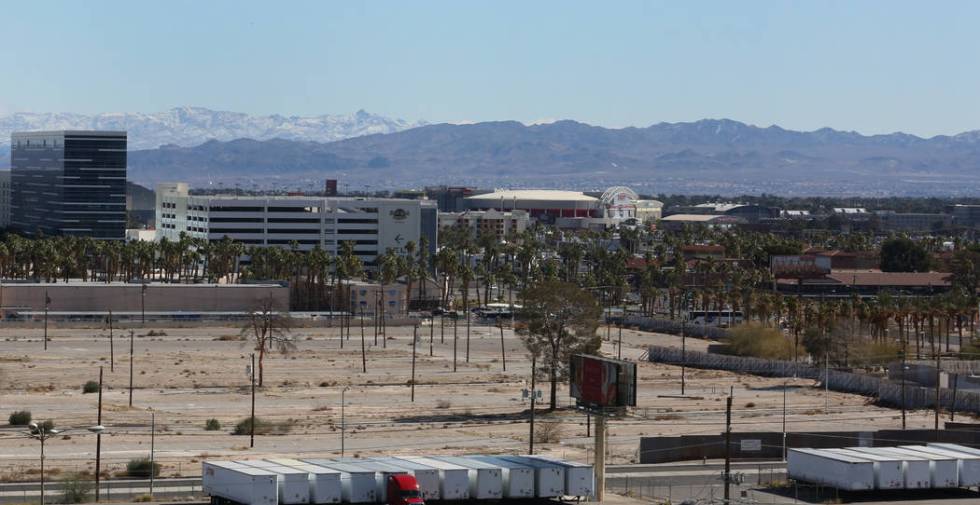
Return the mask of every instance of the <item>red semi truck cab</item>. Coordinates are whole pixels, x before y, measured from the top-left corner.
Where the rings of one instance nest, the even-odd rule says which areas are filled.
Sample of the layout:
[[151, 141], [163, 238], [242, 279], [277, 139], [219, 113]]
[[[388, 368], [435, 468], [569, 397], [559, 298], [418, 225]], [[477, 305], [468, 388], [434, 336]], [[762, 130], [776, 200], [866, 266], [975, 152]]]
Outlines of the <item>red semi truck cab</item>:
[[388, 505], [424, 505], [419, 486], [417, 481], [413, 475], [407, 474], [395, 474], [388, 477], [386, 494]]

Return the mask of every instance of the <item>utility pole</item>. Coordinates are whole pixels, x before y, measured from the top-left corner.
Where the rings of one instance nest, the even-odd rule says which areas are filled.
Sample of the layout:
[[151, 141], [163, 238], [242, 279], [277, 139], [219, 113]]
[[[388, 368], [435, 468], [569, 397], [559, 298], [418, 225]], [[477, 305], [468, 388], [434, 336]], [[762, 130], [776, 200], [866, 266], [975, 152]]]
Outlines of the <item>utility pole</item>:
[[113, 326], [113, 316], [110, 308], [108, 318], [109, 335], [110, 345], [110, 372], [114, 372], [114, 349]]
[[360, 307], [360, 315], [359, 320], [361, 341], [362, 353], [362, 372], [366, 374], [366, 348], [365, 337], [364, 322], [363, 307]]
[[418, 335], [418, 327], [416, 324], [413, 328], [412, 353], [411, 383], [411, 402], [414, 402], [415, 396], [415, 382], [416, 360], [416, 351]]
[[536, 400], [536, 391], [535, 393], [536, 382], [535, 378], [536, 374], [536, 358], [532, 356], [531, 378], [530, 401], [530, 416], [529, 439], [529, 454], [534, 455], [534, 427]]
[[251, 403], [250, 426], [250, 448], [254, 448], [255, 420], [255, 392], [256, 386], [255, 375], [256, 371], [255, 366], [255, 354], [251, 352], [250, 382], [251, 384]]
[[952, 377], [953, 382], [952, 395], [952, 402], [949, 410], [950, 416], [950, 422], [953, 422], [955, 419], [955, 413], [957, 393], [958, 379], [958, 374], [954, 374]]
[[429, 354], [431, 358], [434, 354], [434, 350], [433, 348], [434, 342], [434, 323], [435, 319], [434, 316], [430, 318], [430, 332], [429, 349], [430, 353]]
[[141, 323], [142, 327], [145, 327], [145, 299], [147, 290], [147, 286], [144, 282], [141, 286]]
[[457, 359], [458, 337], [458, 316], [454, 310], [453, 317], [453, 372], [457, 372]]
[[134, 348], [134, 330], [130, 329], [130, 348], [129, 371], [129, 407], [132, 407], [133, 389], [133, 383], [134, 379], [133, 374]]
[[618, 359], [622, 359], [622, 334], [623, 326], [625, 322], [626, 312], [626, 308], [625, 303], [622, 307], [622, 313], [618, 327], [618, 343], [617, 347], [618, 355]]
[[829, 413], [829, 401], [830, 403], [829, 394], [829, 353], [825, 353], [825, 408], [825, 413]]
[[345, 431], [346, 427], [345, 414], [345, 395], [346, 391], [350, 389], [349, 385], [343, 388], [341, 392], [341, 457], [344, 458], [345, 446]]
[[151, 437], [150, 460], [150, 471], [149, 494], [152, 499], [153, 494], [155, 467], [155, 412], [151, 412]]
[[500, 332], [500, 336], [502, 363], [502, 368], [505, 373], [506, 371], [506, 352], [505, 347], [504, 334], [503, 323], [498, 321]]
[[682, 348], [681, 373], [681, 395], [685, 395], [686, 379], [686, 341], [685, 320], [682, 318], [681, 325]]
[[731, 475], [730, 471], [731, 455], [731, 418], [732, 396], [730, 395], [726, 401], [726, 420], [725, 443], [724, 485], [724, 502], [726, 505], [731, 503], [730, 498], [730, 493]]
[[787, 441], [786, 425], [787, 403], [787, 383], [788, 382], [784, 381], [783, 390], [783, 397], [782, 420], [782, 433], [783, 451], [782, 449], [783, 457], [784, 462], [787, 455], [786, 441]]
[[936, 374], [935, 397], [935, 423], [934, 428], [936, 432], [936, 440], [939, 440], [938, 436], [939, 424], [939, 419], [941, 407], [940, 385], [941, 371], [941, 354], [937, 345], [936, 354]]
[[465, 360], [468, 364], [470, 360], [470, 335], [471, 329], [470, 312], [467, 306], [466, 311], [466, 337]]
[[[96, 451], [95, 474], [95, 501], [98, 502], [100, 497], [100, 476], [101, 442], [101, 431], [96, 433]], [[98, 408], [97, 421], [96, 426], [102, 426], [102, 407], [103, 373], [103, 367], [100, 365], [99, 372]]]
[[901, 389], [902, 399], [901, 403], [902, 421], [902, 429], [906, 430], [906, 414], [907, 416], [906, 399], [906, 353], [903, 345], [903, 349], [901, 352]]
[[[51, 300], [48, 295], [48, 291], [46, 289], [43, 296], [45, 296], [44, 303], [44, 333], [43, 337], [44, 341], [44, 350], [46, 351], [48, 347], [48, 313], [49, 307]], [[42, 445], [43, 448], [43, 442]]]

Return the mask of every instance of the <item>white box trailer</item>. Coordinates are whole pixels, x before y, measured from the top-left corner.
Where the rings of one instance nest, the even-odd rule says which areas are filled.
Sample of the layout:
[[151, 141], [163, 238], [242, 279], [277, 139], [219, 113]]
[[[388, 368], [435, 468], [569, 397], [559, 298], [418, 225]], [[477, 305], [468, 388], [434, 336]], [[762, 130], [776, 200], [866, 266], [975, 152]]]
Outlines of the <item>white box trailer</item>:
[[868, 460], [873, 462], [875, 488], [883, 490], [890, 489], [901, 489], [905, 488], [904, 469], [904, 461], [898, 456], [894, 456], [860, 452], [849, 449], [826, 449], [827, 451]]
[[594, 470], [592, 465], [578, 462], [561, 460], [545, 456], [533, 456], [533, 458], [563, 466], [565, 469], [565, 496], [586, 497], [593, 496], [594, 492]]
[[501, 499], [503, 487], [502, 472], [500, 467], [481, 461], [463, 457], [449, 456], [438, 456], [433, 458], [463, 467], [468, 469], [470, 498], [483, 500], [488, 499]]
[[898, 452], [894, 451], [892, 447], [853, 447], [852, 450], [864, 453], [876, 454], [900, 458], [904, 462], [905, 489], [925, 489], [931, 487], [931, 463], [929, 460], [916, 455]]
[[371, 459], [404, 469], [407, 472], [413, 475], [418, 483], [423, 500], [428, 501], [437, 501], [441, 499], [440, 478], [439, 470], [410, 460], [393, 457], [379, 457]]
[[874, 472], [872, 460], [837, 454], [819, 449], [789, 449], [787, 455], [787, 474], [789, 478], [833, 487], [838, 489], [854, 491], [874, 489]]
[[340, 475], [338, 471], [319, 466], [308, 464], [296, 459], [286, 458], [271, 458], [265, 460], [286, 467], [294, 468], [308, 472], [310, 477], [310, 503], [317, 505], [322, 505], [340, 503], [342, 499], [342, 488]]
[[439, 470], [441, 481], [441, 499], [446, 501], [457, 500], [464, 500], [469, 499], [469, 473], [468, 469], [460, 466], [426, 457], [406, 457], [405, 459], [419, 463]]
[[279, 500], [277, 475], [271, 472], [250, 467], [229, 461], [205, 461], [202, 465], [202, 490], [204, 494], [245, 505], [277, 505]]
[[342, 496], [342, 501], [346, 503], [376, 503], [380, 501], [378, 491], [376, 472], [366, 470], [360, 467], [346, 464], [326, 459], [304, 459], [303, 462], [335, 470], [340, 472]]
[[524, 456], [503, 456], [500, 458], [512, 461], [531, 467], [534, 471], [535, 477], [535, 496], [539, 498], [550, 498], [564, 495], [565, 485], [565, 467]]
[[957, 458], [947, 455], [936, 454], [924, 451], [917, 450], [914, 448], [923, 446], [898, 446], [895, 450], [906, 452], [912, 455], [920, 455], [930, 461], [932, 488], [951, 488], [958, 487], [959, 483], [958, 467], [959, 467]]
[[534, 490], [535, 474], [534, 469], [526, 465], [503, 459], [498, 457], [488, 456], [467, 456], [467, 459], [477, 460], [500, 467], [502, 471], [503, 494], [503, 498], [515, 499], [534, 498]]
[[262, 460], [239, 460], [240, 464], [271, 472], [277, 475], [279, 483], [279, 505], [304, 505], [310, 503], [311, 492], [310, 487], [310, 474], [305, 471]]
[[937, 447], [930, 444], [926, 446], [904, 446], [917, 451], [952, 457], [956, 458], [957, 462], [958, 485], [961, 487], [969, 487], [980, 486], [980, 454], [973, 454], [953, 449], [948, 449], [941, 447]]
[[408, 471], [402, 468], [373, 459], [347, 458], [341, 458], [336, 460], [339, 462], [363, 468], [363, 469], [375, 472], [378, 491], [379, 500], [382, 504], [387, 502], [388, 478], [392, 475], [398, 475], [411, 474]]

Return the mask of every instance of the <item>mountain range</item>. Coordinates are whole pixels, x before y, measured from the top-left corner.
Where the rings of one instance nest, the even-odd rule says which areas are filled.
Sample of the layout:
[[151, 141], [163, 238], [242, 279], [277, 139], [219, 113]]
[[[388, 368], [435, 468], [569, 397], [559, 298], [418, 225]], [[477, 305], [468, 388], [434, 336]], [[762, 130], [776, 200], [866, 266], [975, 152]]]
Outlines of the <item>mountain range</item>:
[[572, 189], [595, 189], [622, 184], [647, 193], [704, 193], [731, 194], [760, 193], [814, 195], [826, 194], [895, 195], [980, 195], [980, 132], [924, 138], [902, 133], [869, 136], [826, 128], [810, 132], [791, 131], [775, 126], [762, 128], [726, 119], [681, 123], [661, 123], [642, 128], [609, 129], [568, 120], [530, 126], [514, 121], [426, 125], [386, 134], [373, 134], [327, 143], [275, 139], [263, 141], [242, 139], [226, 142], [211, 141], [195, 147], [172, 147], [133, 152], [130, 156], [131, 178], [148, 183], [177, 178], [199, 185], [217, 181], [243, 186], [287, 189], [320, 188], [324, 178], [338, 178], [352, 189], [384, 189], [418, 187], [428, 184], [464, 184], [485, 187], [548, 187]]
[[[337, 178], [347, 190], [415, 188], [431, 184], [472, 185], [482, 187], [548, 187], [568, 189], [597, 189], [621, 184], [649, 194], [678, 193], [817, 195], [911, 195], [974, 196], [980, 194], [980, 131], [927, 138], [901, 133], [870, 135], [827, 128], [806, 132], [788, 130], [776, 126], [758, 127], [725, 118], [614, 129], [567, 120], [529, 126], [515, 121], [451, 124], [410, 123], [360, 111], [351, 115], [306, 117], [257, 116], [184, 107], [157, 114], [105, 114], [96, 116], [17, 114], [0, 119], [0, 142], [9, 142], [8, 130], [82, 128], [128, 129], [130, 142], [130, 180], [149, 185], [166, 180], [183, 180], [199, 186], [303, 190], [320, 188], [324, 178]], [[0, 152], [0, 164], [10, 157]]]
[[327, 142], [370, 134], [395, 132], [423, 124], [372, 114], [362, 110], [346, 115], [324, 115], [307, 117], [274, 115], [256, 116], [236, 112], [218, 111], [200, 107], [180, 107], [157, 113], [107, 113], [92, 115], [69, 113], [38, 113], [22, 112], [0, 117], [0, 145], [9, 149], [10, 133], [14, 131], [88, 129], [129, 131], [129, 149], [150, 149], [165, 145], [194, 146], [210, 140], [226, 141], [242, 138], [266, 140], [275, 138]]

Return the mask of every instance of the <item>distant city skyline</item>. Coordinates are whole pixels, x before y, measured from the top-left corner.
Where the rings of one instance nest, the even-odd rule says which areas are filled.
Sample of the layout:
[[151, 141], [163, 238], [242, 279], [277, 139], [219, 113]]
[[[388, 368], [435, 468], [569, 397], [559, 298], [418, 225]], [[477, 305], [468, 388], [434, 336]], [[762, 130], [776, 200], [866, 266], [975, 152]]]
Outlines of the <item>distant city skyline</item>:
[[[951, 1], [934, 4], [900, 1], [836, 2], [538, 2], [381, 2], [363, 3], [223, 1], [133, 2], [104, 0], [89, 2], [50, 2], [5, 25], [5, 40], [0, 53], [11, 78], [0, 80], [0, 116], [16, 112], [157, 112], [180, 106], [196, 106], [259, 115], [309, 116], [350, 113], [360, 109], [409, 121], [452, 122], [515, 120], [527, 123], [568, 119], [612, 128], [725, 117], [763, 127], [775, 124], [788, 129], [809, 131], [824, 127], [873, 134], [900, 131], [926, 137], [980, 129], [980, 69], [970, 64], [976, 44], [973, 21], [980, 18], [980, 3]], [[0, 0], [4, 13], [16, 13], [25, 4]]]

